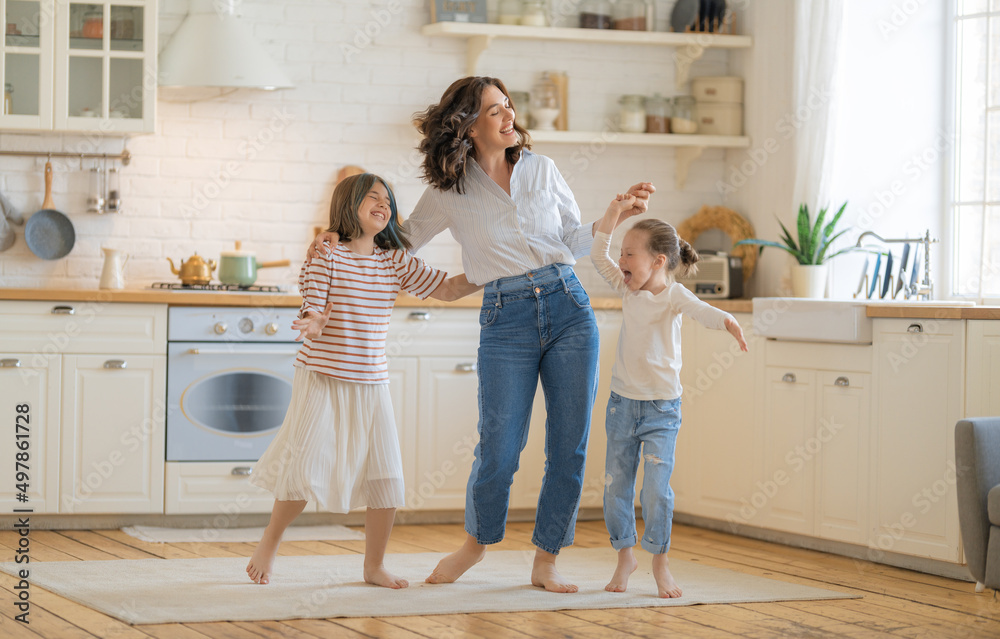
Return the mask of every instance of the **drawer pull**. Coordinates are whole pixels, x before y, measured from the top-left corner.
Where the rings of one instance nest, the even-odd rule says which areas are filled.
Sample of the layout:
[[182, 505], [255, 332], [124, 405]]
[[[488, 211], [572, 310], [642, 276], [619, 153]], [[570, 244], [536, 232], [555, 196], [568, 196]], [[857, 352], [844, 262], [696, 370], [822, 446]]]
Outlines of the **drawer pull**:
[[459, 372], [476, 372], [477, 368], [477, 363], [461, 363], [456, 365], [455, 370]]
[[922, 333], [923, 329], [921, 324], [914, 323], [908, 326], [907, 331], [909, 333]]
[[797, 379], [794, 373], [786, 373], [781, 380], [782, 382], [791, 383], [796, 383]]
[[108, 360], [103, 363], [103, 368], [108, 369], [123, 369], [127, 368], [127, 363], [125, 360], [117, 359]]
[[845, 387], [849, 387], [850, 383], [848, 378], [844, 376], [840, 376], [835, 379], [834, 384], [837, 386]]
[[238, 476], [250, 476], [252, 473], [252, 468], [248, 466], [240, 466], [234, 467], [231, 471], [231, 475]]
[[7, 358], [5, 359], [0, 359], [0, 367], [7, 368], [13, 368], [20, 367], [21, 364], [19, 359], [15, 358]]
[[429, 321], [431, 317], [430, 312], [426, 311], [414, 311], [409, 313], [408, 319], [414, 321]]
[[71, 315], [75, 314], [75, 309], [71, 306], [60, 305], [52, 308], [51, 314], [60, 314]]

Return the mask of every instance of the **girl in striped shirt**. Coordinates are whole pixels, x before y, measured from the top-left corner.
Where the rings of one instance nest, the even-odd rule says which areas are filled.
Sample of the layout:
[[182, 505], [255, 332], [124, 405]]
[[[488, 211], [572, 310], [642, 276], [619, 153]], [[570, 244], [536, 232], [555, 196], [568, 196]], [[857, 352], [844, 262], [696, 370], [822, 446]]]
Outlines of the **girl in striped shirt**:
[[296, 359], [291, 402], [280, 430], [255, 467], [251, 482], [275, 494], [271, 518], [246, 570], [253, 582], [267, 584], [283, 532], [312, 498], [330, 512], [343, 513], [367, 505], [364, 581], [389, 588], [406, 588], [408, 582], [387, 572], [382, 562], [397, 508], [405, 505], [401, 458], [389, 392], [385, 342], [393, 304], [401, 289], [423, 298], [454, 300], [482, 288], [469, 283], [464, 274], [450, 278], [407, 253], [410, 244], [401, 232], [394, 195], [383, 179], [368, 173], [346, 178], [337, 185], [331, 202], [329, 231], [339, 235], [332, 250], [306, 260], [298, 280], [304, 304], [293, 326], [305, 341]]

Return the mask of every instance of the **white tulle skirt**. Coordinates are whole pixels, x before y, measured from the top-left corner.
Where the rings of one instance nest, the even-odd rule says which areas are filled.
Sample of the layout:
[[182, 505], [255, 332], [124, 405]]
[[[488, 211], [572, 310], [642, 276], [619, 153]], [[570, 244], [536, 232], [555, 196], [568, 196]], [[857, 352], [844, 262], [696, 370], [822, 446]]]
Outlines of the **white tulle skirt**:
[[405, 503], [402, 463], [388, 385], [354, 383], [339, 380], [296, 366], [293, 379], [292, 399], [280, 430], [253, 469], [250, 483], [268, 490], [279, 500], [313, 500], [330, 512], [343, 513], [358, 507], [383, 508], [403, 507]]

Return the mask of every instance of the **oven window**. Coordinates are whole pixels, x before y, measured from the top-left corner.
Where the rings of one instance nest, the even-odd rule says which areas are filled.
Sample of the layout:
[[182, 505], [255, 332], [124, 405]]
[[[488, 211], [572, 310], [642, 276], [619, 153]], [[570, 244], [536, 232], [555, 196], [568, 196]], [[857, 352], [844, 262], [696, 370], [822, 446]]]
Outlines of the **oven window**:
[[222, 432], [254, 434], [278, 428], [282, 422], [291, 399], [292, 386], [287, 380], [263, 373], [242, 371], [224, 373], [203, 379], [188, 389], [181, 400], [181, 407], [186, 416], [193, 422], [209, 429]]

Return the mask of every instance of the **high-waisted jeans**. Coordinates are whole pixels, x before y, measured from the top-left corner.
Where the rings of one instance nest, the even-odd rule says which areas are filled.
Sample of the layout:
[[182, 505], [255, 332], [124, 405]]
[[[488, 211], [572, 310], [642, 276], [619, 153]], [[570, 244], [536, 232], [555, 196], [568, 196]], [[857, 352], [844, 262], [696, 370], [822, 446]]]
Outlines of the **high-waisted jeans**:
[[479, 389], [479, 437], [467, 490], [465, 517], [466, 531], [481, 544], [495, 544], [504, 538], [511, 483], [527, 440], [532, 403], [540, 377], [546, 405], [545, 472], [538, 501], [533, 542], [538, 548], [553, 554], [572, 543], [583, 480], [592, 409], [597, 387], [599, 348], [598, 329], [589, 298], [570, 266], [556, 263], [520, 276], [499, 279], [485, 286], [480, 320], [481, 332], [478, 359]]

